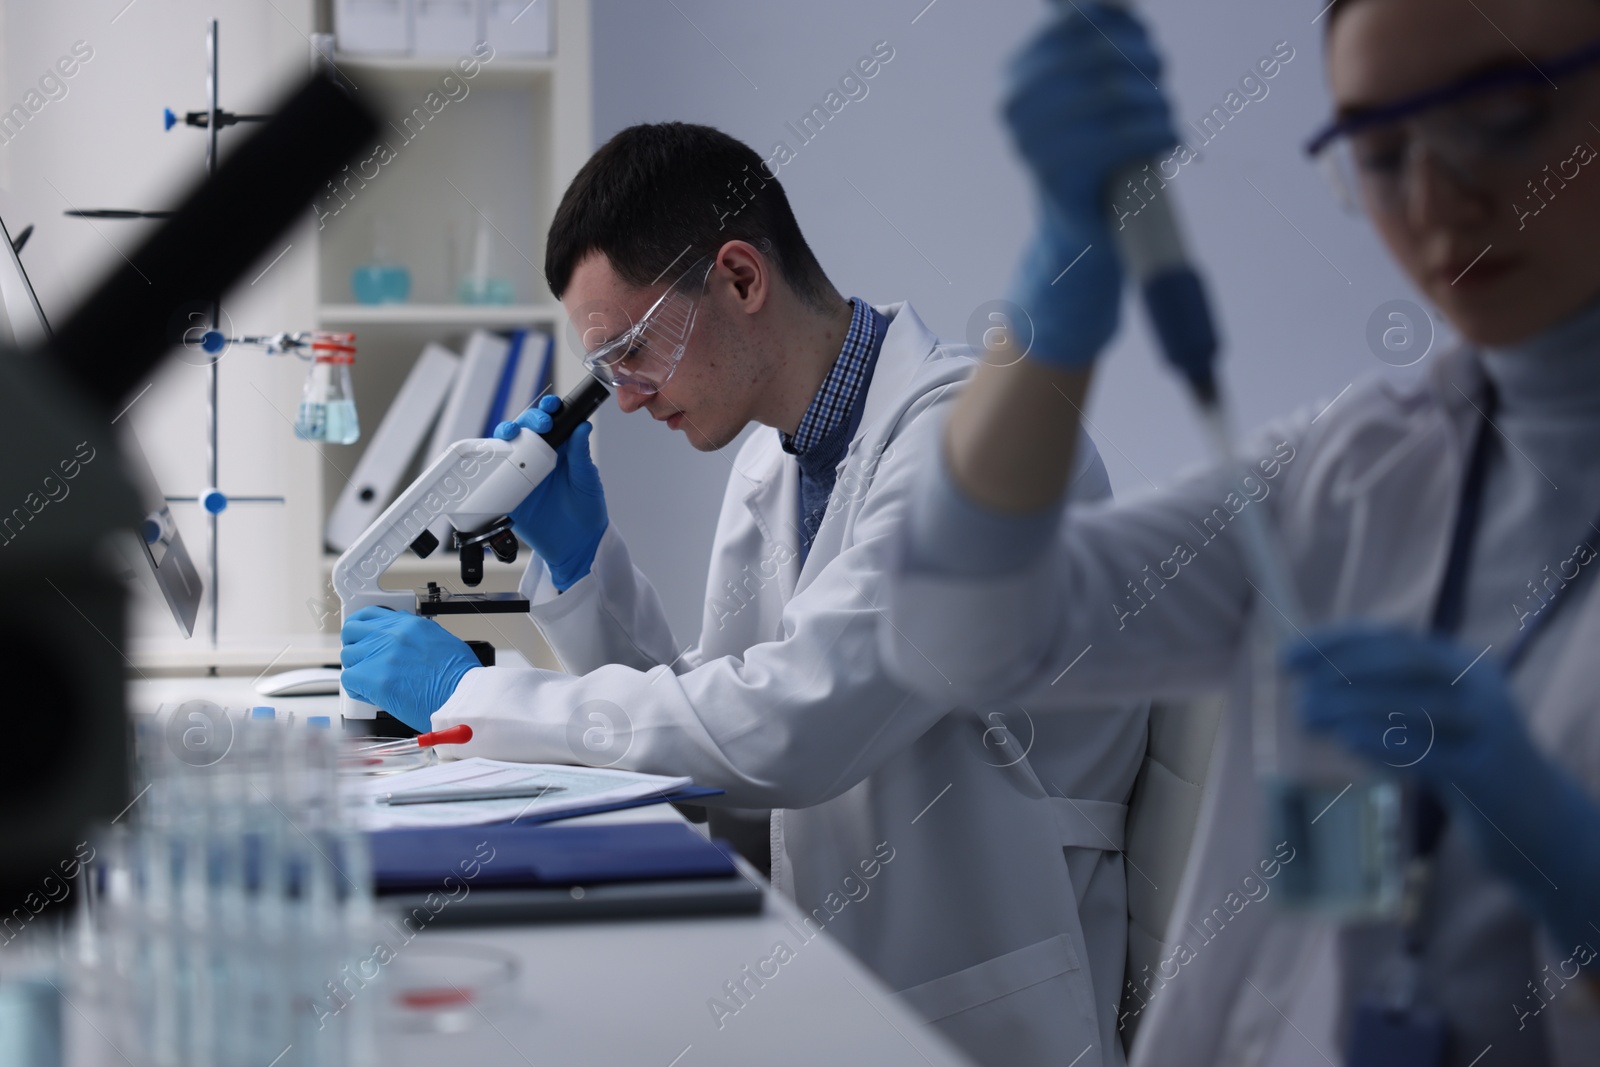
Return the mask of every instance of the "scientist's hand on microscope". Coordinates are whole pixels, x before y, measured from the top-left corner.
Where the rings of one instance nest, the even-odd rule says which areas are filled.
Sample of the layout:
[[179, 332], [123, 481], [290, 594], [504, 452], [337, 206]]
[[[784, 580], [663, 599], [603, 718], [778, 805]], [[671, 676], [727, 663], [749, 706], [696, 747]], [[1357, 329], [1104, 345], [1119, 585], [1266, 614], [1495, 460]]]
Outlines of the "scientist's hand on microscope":
[[[1178, 144], [1168, 105], [1158, 86], [1162, 64], [1142, 23], [1125, 10], [1092, 3], [1054, 20], [1010, 62], [1002, 111], [1013, 140], [1040, 194], [1043, 219], [1033, 242], [1023, 258], [1011, 292], [1032, 320], [1033, 336], [1029, 357], [1059, 370], [1086, 370], [1116, 331], [1123, 278], [1106, 201], [1109, 180], [1118, 170]], [[1130, 190], [1109, 190], [1116, 201], [1138, 209], [1144, 202]]]
[[[599, 473], [591, 458], [589, 444], [592, 425], [584, 422], [557, 450], [558, 462], [553, 472], [533, 490], [511, 514], [515, 534], [530, 546], [547, 564], [553, 584], [562, 592], [588, 574], [609, 519]], [[561, 398], [548, 394], [513, 421], [501, 423], [494, 431], [495, 438], [510, 441], [525, 428], [539, 434], [549, 431], [553, 415], [561, 410]]]
[[482, 665], [468, 646], [433, 620], [382, 607], [366, 607], [352, 614], [342, 627], [341, 684], [352, 698], [381, 708], [414, 729], [425, 732], [431, 728], [431, 715], [449, 699], [465, 673]]
[[1467, 828], [1486, 864], [1511, 884], [1563, 942], [1591, 937], [1590, 920], [1600, 920], [1600, 806], [1565, 769], [1540, 751], [1529, 734], [1506, 677], [1497, 663], [1452, 640], [1366, 623], [1351, 623], [1319, 630], [1286, 651], [1286, 666], [1299, 679], [1301, 720], [1311, 732], [1332, 737], [1367, 759], [1424, 783], [1458, 822]]

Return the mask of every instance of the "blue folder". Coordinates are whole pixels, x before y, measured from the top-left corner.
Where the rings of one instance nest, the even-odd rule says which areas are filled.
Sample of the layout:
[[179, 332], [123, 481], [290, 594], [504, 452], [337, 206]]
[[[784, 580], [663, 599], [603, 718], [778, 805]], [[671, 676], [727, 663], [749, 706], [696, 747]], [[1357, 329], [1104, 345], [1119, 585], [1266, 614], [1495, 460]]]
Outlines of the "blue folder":
[[438, 890], [449, 879], [480, 889], [524, 889], [603, 885], [630, 882], [737, 877], [738, 871], [729, 855], [685, 823], [674, 822], [586, 826], [556, 826], [501, 824], [440, 828], [384, 830], [369, 834], [375, 887], [380, 895]]

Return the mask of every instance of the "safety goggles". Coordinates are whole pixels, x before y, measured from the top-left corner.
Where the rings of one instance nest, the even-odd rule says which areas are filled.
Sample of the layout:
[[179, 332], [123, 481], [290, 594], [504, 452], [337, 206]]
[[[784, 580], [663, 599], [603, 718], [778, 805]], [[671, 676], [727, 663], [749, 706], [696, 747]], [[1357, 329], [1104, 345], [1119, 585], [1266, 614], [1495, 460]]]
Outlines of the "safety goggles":
[[1481, 193], [1530, 180], [1549, 159], [1539, 158], [1547, 140], [1579, 102], [1573, 93], [1557, 93], [1556, 83], [1564, 77], [1593, 70], [1600, 61], [1600, 41], [1545, 63], [1493, 70], [1387, 105], [1340, 116], [1317, 133], [1306, 145], [1306, 154], [1323, 166], [1340, 200], [1353, 210], [1363, 206], [1377, 214], [1397, 214], [1404, 210], [1408, 185], [1424, 152], [1465, 190]]
[[633, 326], [620, 335], [599, 345], [584, 356], [585, 369], [613, 389], [626, 387], [641, 393], [655, 394], [667, 383], [683, 357], [715, 259], [709, 254], [694, 262]]

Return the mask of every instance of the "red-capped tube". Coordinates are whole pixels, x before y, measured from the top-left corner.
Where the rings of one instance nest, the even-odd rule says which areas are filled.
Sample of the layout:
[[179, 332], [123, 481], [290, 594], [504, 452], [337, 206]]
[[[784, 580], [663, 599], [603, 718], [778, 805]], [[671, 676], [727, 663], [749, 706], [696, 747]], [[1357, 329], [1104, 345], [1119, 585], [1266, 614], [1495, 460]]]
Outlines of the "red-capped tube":
[[463, 744], [472, 740], [473, 732], [470, 726], [466, 724], [460, 724], [443, 730], [420, 734], [415, 740], [419, 747], [429, 747], [442, 744]]

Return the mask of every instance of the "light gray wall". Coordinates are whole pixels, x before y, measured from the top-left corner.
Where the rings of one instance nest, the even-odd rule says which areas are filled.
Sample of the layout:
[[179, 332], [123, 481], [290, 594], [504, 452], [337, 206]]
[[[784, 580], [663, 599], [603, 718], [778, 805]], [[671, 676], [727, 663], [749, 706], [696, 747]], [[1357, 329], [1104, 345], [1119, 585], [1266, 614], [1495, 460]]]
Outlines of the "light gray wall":
[[[942, 337], [963, 338], [975, 307], [1004, 293], [1030, 222], [1031, 194], [996, 117], [1003, 63], [1047, 13], [1039, 0], [811, 0], [808, 4], [753, 3], [748, 0], [594, 0], [596, 144], [631, 123], [674, 119], [709, 123], [741, 138], [767, 157], [782, 139], [797, 155], [778, 172], [810, 243], [841, 290], [880, 303], [907, 299]], [[1218, 305], [1226, 344], [1226, 375], [1243, 426], [1336, 395], [1361, 374], [1413, 375], [1375, 359], [1365, 338], [1369, 317], [1386, 300], [1417, 299], [1362, 220], [1343, 213], [1299, 148], [1328, 110], [1321, 58], [1321, 26], [1311, 24], [1323, 2], [1150, 0], [1143, 7], [1169, 60], [1168, 84], [1179, 120], [1200, 120], [1280, 41], [1295, 53], [1259, 101], [1249, 102], [1173, 184]], [[607, 408], [602, 466], [615, 519], [660, 591], [682, 639], [698, 628], [710, 539], [731, 454], [698, 455], [641, 417], [626, 418]], [[1092, 398], [1092, 430], [1120, 496], [1169, 483], [1177, 470], [1203, 456], [1186, 398], [1153, 353], [1140, 313], [1132, 306]], [[786, 125], [811, 109], [876, 41], [888, 41], [895, 56], [869, 84], [869, 95], [846, 106], [813, 142], [802, 146]]]

